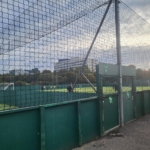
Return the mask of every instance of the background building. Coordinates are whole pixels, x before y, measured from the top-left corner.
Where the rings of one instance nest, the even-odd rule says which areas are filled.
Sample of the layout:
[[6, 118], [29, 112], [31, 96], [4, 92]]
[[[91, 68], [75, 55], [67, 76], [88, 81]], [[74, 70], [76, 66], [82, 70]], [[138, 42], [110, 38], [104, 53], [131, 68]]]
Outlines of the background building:
[[[70, 68], [74, 69], [78, 67], [81, 67], [83, 63], [85, 58], [74, 57], [76, 58], [64, 59], [59, 59], [59, 61], [54, 64], [54, 70], [58, 72], [60, 70], [65, 69], [69, 70]], [[90, 71], [95, 72], [96, 70], [96, 66], [98, 63], [98, 61], [94, 59], [88, 58], [86, 64], [84, 65], [87, 65]]]

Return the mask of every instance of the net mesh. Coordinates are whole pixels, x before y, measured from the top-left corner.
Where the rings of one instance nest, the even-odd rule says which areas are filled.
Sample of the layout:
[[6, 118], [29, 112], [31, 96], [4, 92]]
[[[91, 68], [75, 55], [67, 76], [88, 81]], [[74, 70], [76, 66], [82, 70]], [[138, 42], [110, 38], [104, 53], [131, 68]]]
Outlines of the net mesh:
[[14, 90], [14, 83], [0, 83], [0, 90], [8, 90], [6, 89], [10, 88], [10, 90]]
[[[117, 64], [115, 20], [115, 8], [113, 2], [110, 7], [100, 31], [95, 41], [85, 65], [82, 70], [85, 77], [81, 75], [79, 77], [74, 88], [72, 88], [78, 75], [87, 53], [108, 5], [109, 0], [86, 0], [82, 1], [78, 0], [13, 0], [2, 0], [0, 3], [0, 84], [7, 83], [14, 83], [15, 87], [14, 92], [9, 89], [0, 91], [0, 109], [3, 110], [8, 109], [35, 106], [45, 104], [88, 98], [96, 96], [96, 93], [88, 83], [88, 80], [96, 89], [96, 63], [101, 62], [115, 64]], [[148, 79], [150, 82], [149, 61], [149, 30], [150, 32], [149, 24], [123, 3], [120, 1], [120, 21], [121, 37], [122, 61], [123, 65], [134, 65], [137, 69], [137, 85], [143, 81], [148, 88]], [[104, 87], [107, 94], [112, 93], [113, 80], [108, 80], [110, 83], [110, 87]], [[145, 85], [140, 85], [144, 89]]]
[[148, 90], [150, 89], [149, 85], [150, 75], [150, 29], [150, 24], [147, 22], [136, 13], [132, 10], [125, 4], [122, 2], [120, 5], [120, 26], [121, 38], [122, 64], [124, 65], [131, 66], [136, 68], [136, 76], [137, 80], [136, 81], [137, 91]]

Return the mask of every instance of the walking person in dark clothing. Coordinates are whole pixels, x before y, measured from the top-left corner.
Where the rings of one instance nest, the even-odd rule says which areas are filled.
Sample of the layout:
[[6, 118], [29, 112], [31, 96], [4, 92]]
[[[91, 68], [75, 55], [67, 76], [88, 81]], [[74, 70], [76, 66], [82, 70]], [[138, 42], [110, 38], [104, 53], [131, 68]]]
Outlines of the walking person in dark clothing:
[[42, 85], [41, 89], [43, 92], [45, 88], [44, 85]]
[[72, 83], [70, 83], [67, 88], [68, 92], [73, 92], [73, 90]]
[[113, 90], [114, 88], [115, 92], [118, 92], [118, 85], [116, 81], [115, 81], [113, 85]]

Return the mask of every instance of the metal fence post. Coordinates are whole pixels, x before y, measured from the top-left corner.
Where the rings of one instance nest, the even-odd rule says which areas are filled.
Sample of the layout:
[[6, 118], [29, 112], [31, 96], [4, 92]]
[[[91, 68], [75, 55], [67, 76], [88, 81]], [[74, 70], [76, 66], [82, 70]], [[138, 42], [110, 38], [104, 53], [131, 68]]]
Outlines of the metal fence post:
[[40, 108], [40, 131], [41, 145], [41, 150], [45, 150], [45, 108], [46, 107], [42, 106]]
[[104, 115], [103, 100], [103, 89], [102, 76], [99, 75], [99, 65], [97, 65], [96, 68], [96, 78], [97, 82], [96, 80], [97, 85], [97, 89], [98, 101], [98, 113], [99, 119], [98, 117], [99, 123], [99, 134], [101, 137], [104, 133]]
[[117, 56], [117, 60], [119, 75], [119, 104], [120, 108], [119, 106], [120, 118], [120, 125], [123, 126], [124, 126], [124, 121], [123, 106], [123, 101], [122, 86], [122, 68], [121, 63], [122, 65], [121, 60], [121, 52], [120, 37], [120, 29], [119, 14], [119, 0], [115, 0], [115, 16], [116, 32], [116, 42]]
[[132, 77], [132, 89], [133, 93], [134, 107], [134, 119], [138, 118], [135, 116], [137, 116], [136, 113], [136, 77]]
[[78, 132], [79, 142], [79, 146], [83, 145], [82, 144], [82, 135], [81, 122], [81, 113], [80, 115], [81, 111], [80, 113], [81, 105], [81, 101], [78, 101], [77, 104], [78, 118]]
[[143, 91], [142, 94], [142, 100], [143, 98], [142, 103], [143, 104], [142, 111], [142, 115], [146, 115], [145, 108], [145, 91]]

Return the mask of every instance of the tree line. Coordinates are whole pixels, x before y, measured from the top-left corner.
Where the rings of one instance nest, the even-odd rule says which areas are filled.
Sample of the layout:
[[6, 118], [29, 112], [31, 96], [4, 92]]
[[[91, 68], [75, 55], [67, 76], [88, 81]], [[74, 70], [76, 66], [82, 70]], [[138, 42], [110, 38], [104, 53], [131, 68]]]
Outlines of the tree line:
[[[0, 83], [7, 83], [12, 82], [16, 85], [51, 85], [64, 84], [68, 84], [72, 82], [72, 84], [75, 80], [78, 74], [80, 68], [76, 68], [75, 70], [73, 69], [68, 69], [70, 70], [63, 69], [57, 72], [56, 71], [44, 70], [42, 72], [38, 71], [34, 72], [34, 74], [30, 74], [24, 75], [21, 74], [17, 75], [12, 75], [8, 73], [6, 74], [0, 75]], [[84, 68], [83, 66], [83, 71], [84, 73], [91, 82], [96, 82], [95, 73], [90, 71], [86, 65]], [[80, 76], [77, 83], [87, 83], [85, 79], [84, 78]]]
[[[0, 76], [0, 83], [7, 83], [12, 82], [16, 85], [50, 85], [65, 84], [74, 83], [75, 80], [79, 72], [80, 67], [75, 69], [68, 69], [70, 70], [63, 69], [57, 72], [56, 71], [44, 70], [42, 72], [38, 71], [34, 72], [34, 74], [22, 75], [23, 74], [15, 75], [10, 75], [9, 73], [1, 75]], [[141, 69], [137, 68], [139, 69], [136, 69], [136, 76], [137, 80], [146, 79], [150, 79], [150, 68], [149, 70], [145, 70]], [[84, 67], [83, 68], [83, 72], [88, 79], [91, 83], [96, 83], [96, 72], [91, 72], [87, 66], [86, 66]], [[81, 75], [78, 79], [77, 83], [87, 83], [87, 82]], [[111, 81], [111, 78], [108, 79], [108, 81], [105, 77], [105, 81], [108, 82]]]

